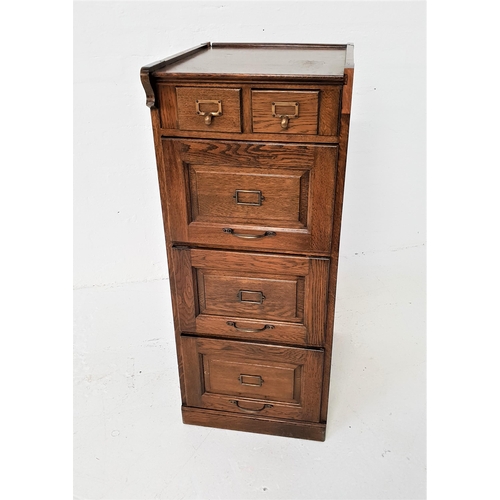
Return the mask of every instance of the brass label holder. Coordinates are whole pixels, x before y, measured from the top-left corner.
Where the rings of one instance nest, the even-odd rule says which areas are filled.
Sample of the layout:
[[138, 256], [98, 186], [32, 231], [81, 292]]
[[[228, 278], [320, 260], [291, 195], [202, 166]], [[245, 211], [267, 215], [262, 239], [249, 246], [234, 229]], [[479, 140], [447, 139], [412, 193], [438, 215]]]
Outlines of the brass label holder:
[[[281, 118], [281, 128], [287, 129], [289, 124], [289, 120], [292, 118], [297, 118], [299, 115], [299, 102], [272, 102], [272, 116], [275, 117]], [[276, 111], [276, 107], [294, 107], [296, 111], [292, 114], [286, 114], [280, 113]]]
[[[233, 197], [235, 200], [236, 204], [240, 205], [255, 206], [261, 206], [263, 201], [265, 200], [265, 198], [260, 190], [247, 190], [237, 189], [234, 194]], [[253, 194], [257, 195], [257, 201], [253, 202], [246, 202], [240, 201], [240, 194]]]

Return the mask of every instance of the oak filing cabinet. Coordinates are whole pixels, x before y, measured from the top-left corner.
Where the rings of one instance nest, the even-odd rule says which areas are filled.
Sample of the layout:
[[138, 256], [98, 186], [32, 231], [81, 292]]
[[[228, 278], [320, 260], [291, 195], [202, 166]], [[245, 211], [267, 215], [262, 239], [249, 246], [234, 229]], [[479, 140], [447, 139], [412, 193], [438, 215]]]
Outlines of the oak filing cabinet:
[[324, 441], [325, 437], [331, 360], [337, 268], [354, 65], [352, 45], [206, 43], [140, 69], [141, 78], [151, 112], [169, 268], [184, 423]]

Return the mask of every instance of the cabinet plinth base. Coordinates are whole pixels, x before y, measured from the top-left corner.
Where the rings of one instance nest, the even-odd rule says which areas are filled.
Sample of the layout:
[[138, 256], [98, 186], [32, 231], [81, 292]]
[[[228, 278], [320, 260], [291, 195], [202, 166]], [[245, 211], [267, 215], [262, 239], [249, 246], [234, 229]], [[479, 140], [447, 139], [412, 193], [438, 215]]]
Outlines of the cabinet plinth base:
[[249, 432], [320, 441], [325, 441], [325, 436], [326, 424], [298, 421], [294, 421], [235, 414], [225, 412], [182, 406], [182, 413], [183, 423], [192, 425], [196, 425]]

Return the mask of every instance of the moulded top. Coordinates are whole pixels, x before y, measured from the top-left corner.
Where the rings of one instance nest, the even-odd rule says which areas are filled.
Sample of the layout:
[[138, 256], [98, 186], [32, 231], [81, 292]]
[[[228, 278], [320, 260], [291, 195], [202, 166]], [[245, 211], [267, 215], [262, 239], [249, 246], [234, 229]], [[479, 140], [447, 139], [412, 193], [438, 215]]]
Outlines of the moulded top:
[[345, 67], [353, 67], [352, 54], [352, 45], [288, 44], [257, 44], [213, 43], [209, 42], [162, 61], [157, 62], [143, 68], [159, 79], [201, 77], [205, 76], [212, 78], [216, 76], [242, 78], [296, 78], [301, 79], [309, 78], [331, 80], [339, 80], [343, 78]]

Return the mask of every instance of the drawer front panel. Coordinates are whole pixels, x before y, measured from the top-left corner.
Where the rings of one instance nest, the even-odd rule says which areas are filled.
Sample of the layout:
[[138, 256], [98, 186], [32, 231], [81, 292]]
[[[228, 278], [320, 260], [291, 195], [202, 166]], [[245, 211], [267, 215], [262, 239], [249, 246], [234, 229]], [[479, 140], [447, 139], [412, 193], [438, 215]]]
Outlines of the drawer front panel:
[[297, 134], [314, 135], [318, 134], [318, 91], [290, 91], [252, 90], [252, 118], [253, 132]]
[[253, 343], [182, 336], [181, 340], [183, 361], [186, 368], [185, 382], [188, 406], [221, 410], [238, 413], [249, 413], [267, 416], [319, 422], [322, 374], [324, 351], [318, 350], [257, 344]]
[[242, 360], [226, 358], [225, 356], [207, 355], [204, 360], [205, 388], [207, 393], [235, 395], [246, 397], [297, 403], [300, 401], [300, 384], [294, 383], [297, 376], [297, 367], [288, 363], [266, 362], [266, 360]]
[[228, 248], [306, 252], [315, 252], [329, 256], [331, 239], [337, 155], [338, 147], [333, 145], [315, 145], [269, 144], [248, 142], [175, 139], [163, 139], [165, 180], [169, 186], [176, 186], [176, 190], [166, 190], [169, 212], [176, 215], [170, 222], [171, 239], [177, 243], [211, 245]]
[[234, 167], [207, 166], [190, 164], [189, 169], [191, 204], [192, 212], [191, 217], [194, 222], [224, 222], [246, 223], [251, 222], [260, 225], [265, 221], [282, 223], [292, 227], [303, 228], [307, 227], [307, 214], [309, 170], [274, 168], [267, 171], [255, 168], [247, 168], [242, 171], [235, 171]]
[[196, 131], [237, 132], [241, 132], [241, 89], [227, 88], [176, 87], [178, 126], [179, 130]]
[[174, 247], [172, 251], [178, 316], [181, 332], [220, 337], [276, 342], [287, 344], [318, 346], [323, 345], [325, 331], [329, 259], [321, 258], [295, 257], [267, 254], [255, 254]]
[[304, 279], [291, 276], [260, 275], [252, 273], [247, 273], [241, 270], [234, 272], [198, 269], [197, 277], [199, 294], [200, 314], [216, 315], [221, 316], [230, 315], [241, 317], [299, 322], [303, 319]]

